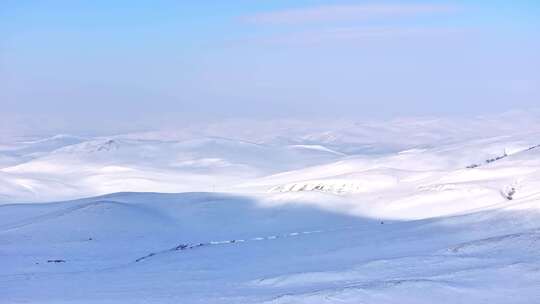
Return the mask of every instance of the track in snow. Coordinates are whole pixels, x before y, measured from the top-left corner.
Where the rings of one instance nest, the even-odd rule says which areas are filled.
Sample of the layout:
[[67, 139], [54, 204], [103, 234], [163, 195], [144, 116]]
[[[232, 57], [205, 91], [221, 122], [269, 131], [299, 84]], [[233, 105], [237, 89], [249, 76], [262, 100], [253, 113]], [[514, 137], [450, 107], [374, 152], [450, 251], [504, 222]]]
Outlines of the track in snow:
[[314, 230], [308, 231], [294, 232], [277, 235], [273, 235], [261, 237], [257, 237], [246, 239], [238, 239], [215, 241], [206, 242], [202, 243], [180, 244], [172, 248], [157, 252], [154, 252], [147, 255], [139, 258], [134, 261], [136, 262], [140, 262], [149, 258], [162, 254], [170, 252], [188, 250], [203, 247], [215, 246], [222, 245], [229, 245], [245, 243], [249, 242], [253, 242], [275, 240], [287, 238], [304, 236], [313, 234], [328, 233], [347, 230], [353, 229], [353, 227], [349, 226], [340, 228], [327, 230]]

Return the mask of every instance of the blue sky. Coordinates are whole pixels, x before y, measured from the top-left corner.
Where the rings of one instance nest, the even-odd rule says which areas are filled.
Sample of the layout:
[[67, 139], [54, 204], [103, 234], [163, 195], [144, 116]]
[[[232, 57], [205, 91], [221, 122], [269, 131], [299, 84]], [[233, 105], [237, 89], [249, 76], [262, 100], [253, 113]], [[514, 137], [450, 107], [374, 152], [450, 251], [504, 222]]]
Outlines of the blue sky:
[[24, 117], [28, 122], [46, 119], [53, 126], [66, 131], [83, 129], [102, 128], [120, 129], [130, 127], [158, 126], [164, 119], [184, 121], [230, 118], [321, 117], [379, 117], [384, 118], [415, 115], [451, 115], [474, 114], [538, 107], [540, 93], [540, 2], [536, 1], [190, 1], [26, 1], [9, 0], [0, 2], [0, 101], [2, 119]]

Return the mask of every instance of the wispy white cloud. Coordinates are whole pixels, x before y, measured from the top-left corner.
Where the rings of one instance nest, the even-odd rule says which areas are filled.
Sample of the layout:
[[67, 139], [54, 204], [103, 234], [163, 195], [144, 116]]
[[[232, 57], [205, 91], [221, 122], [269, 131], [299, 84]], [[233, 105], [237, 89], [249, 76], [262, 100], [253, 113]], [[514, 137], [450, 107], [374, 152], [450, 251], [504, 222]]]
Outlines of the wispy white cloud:
[[331, 5], [301, 8], [259, 13], [245, 17], [246, 21], [259, 24], [295, 24], [325, 22], [364, 20], [366, 19], [405, 16], [411, 16], [423, 14], [430, 14], [455, 11], [456, 7], [450, 5], [436, 4], [365, 4], [361, 5]]
[[445, 33], [451, 33], [455, 32], [454, 30], [442, 28], [410, 27], [344, 27], [340, 28], [335, 28], [317, 31], [300, 33], [295, 35], [288, 41], [299, 43], [319, 43], [331, 41], [350, 41], [372, 39], [388, 38], [408, 36], [431, 35], [433, 34], [438, 35]]
[[422, 37], [426, 38], [433, 37], [441, 37], [444, 35], [452, 35], [462, 33], [468, 29], [458, 29], [439, 27], [376, 27], [355, 26], [351, 27], [335, 27], [302, 31], [296, 31], [284, 33], [234, 41], [234, 44], [244, 45], [247, 43], [251, 43], [269, 45], [312, 46], [321, 45], [335, 45], [338, 43], [350, 43], [374, 41], [378, 41], [386, 39], [394, 39], [402, 37]]

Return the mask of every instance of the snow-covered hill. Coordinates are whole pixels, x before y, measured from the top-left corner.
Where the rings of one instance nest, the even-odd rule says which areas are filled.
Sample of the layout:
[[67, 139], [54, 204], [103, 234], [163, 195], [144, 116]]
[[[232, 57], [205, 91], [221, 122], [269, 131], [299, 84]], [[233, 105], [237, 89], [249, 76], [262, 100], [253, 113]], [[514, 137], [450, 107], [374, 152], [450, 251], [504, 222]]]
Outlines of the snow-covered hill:
[[[503, 201], [489, 208], [454, 216], [430, 217], [420, 220], [395, 220], [320, 208], [305, 201], [276, 199], [270, 196], [259, 197], [202, 193], [169, 194], [123, 193], [60, 203], [5, 205], [0, 207], [3, 220], [0, 229], [1, 252], [0, 267], [1, 302], [59, 303], [126, 303], [358, 303], [367, 302], [390, 303], [447, 303], [488, 301], [492, 303], [527, 303], [540, 296], [539, 252], [540, 190], [526, 197]], [[412, 200], [402, 205], [403, 213], [417, 208]], [[451, 201], [447, 203], [474, 203], [475, 197], [465, 202]], [[325, 194], [314, 194], [321, 200], [329, 199]]]
[[540, 125], [530, 118], [515, 116], [504, 116], [461, 121], [434, 119], [363, 123], [344, 122], [322, 123], [279, 122], [267, 125], [262, 122], [256, 123], [208, 126], [174, 132], [156, 132], [100, 137], [81, 137], [62, 135], [41, 139], [25, 140], [0, 146], [0, 203], [61, 200], [124, 191], [182, 192], [189, 191], [251, 192], [317, 190], [338, 193], [372, 192], [403, 183], [399, 180], [432, 176], [438, 177], [455, 170], [481, 167], [539, 144]]
[[[293, 146], [280, 146], [259, 144], [223, 138], [205, 137], [181, 141], [149, 140], [117, 138], [97, 138], [62, 147], [37, 156], [22, 154], [20, 161], [0, 169], [0, 193], [4, 195], [3, 201], [44, 201], [58, 199], [67, 199], [123, 191], [147, 191], [170, 192], [227, 190], [232, 185], [263, 175], [338, 160], [341, 154], [321, 149], [300, 148]], [[26, 151], [25, 147], [17, 151]]]
[[365, 124], [316, 127], [276, 125], [277, 131], [255, 135], [249, 128], [231, 135], [200, 130], [196, 133], [148, 133], [86, 138], [64, 136], [1, 145], [0, 154], [0, 293], [0, 303], [435, 303], [535, 303], [540, 296], [540, 128], [529, 121], [524, 129], [521, 121], [496, 123], [485, 119], [471, 122], [427, 121], [399, 121], [388, 124]]

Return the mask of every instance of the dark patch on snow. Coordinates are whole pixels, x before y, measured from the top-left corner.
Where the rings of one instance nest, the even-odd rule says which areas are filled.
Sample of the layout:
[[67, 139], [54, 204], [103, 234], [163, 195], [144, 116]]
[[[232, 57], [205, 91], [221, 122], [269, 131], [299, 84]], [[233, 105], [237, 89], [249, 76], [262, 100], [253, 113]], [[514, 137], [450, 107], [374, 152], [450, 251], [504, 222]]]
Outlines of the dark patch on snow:
[[46, 261], [48, 262], [46, 263], [65, 263], [66, 261], [62, 259], [51, 259]]
[[[484, 164], [489, 164], [505, 158], [509, 156], [506, 152], [504, 154], [496, 157], [485, 160], [484, 163], [478, 164], [472, 164], [466, 167], [468, 169], [476, 168], [481, 166]], [[540, 144], [528, 148], [522, 151], [529, 151], [535, 149], [540, 148]]]

